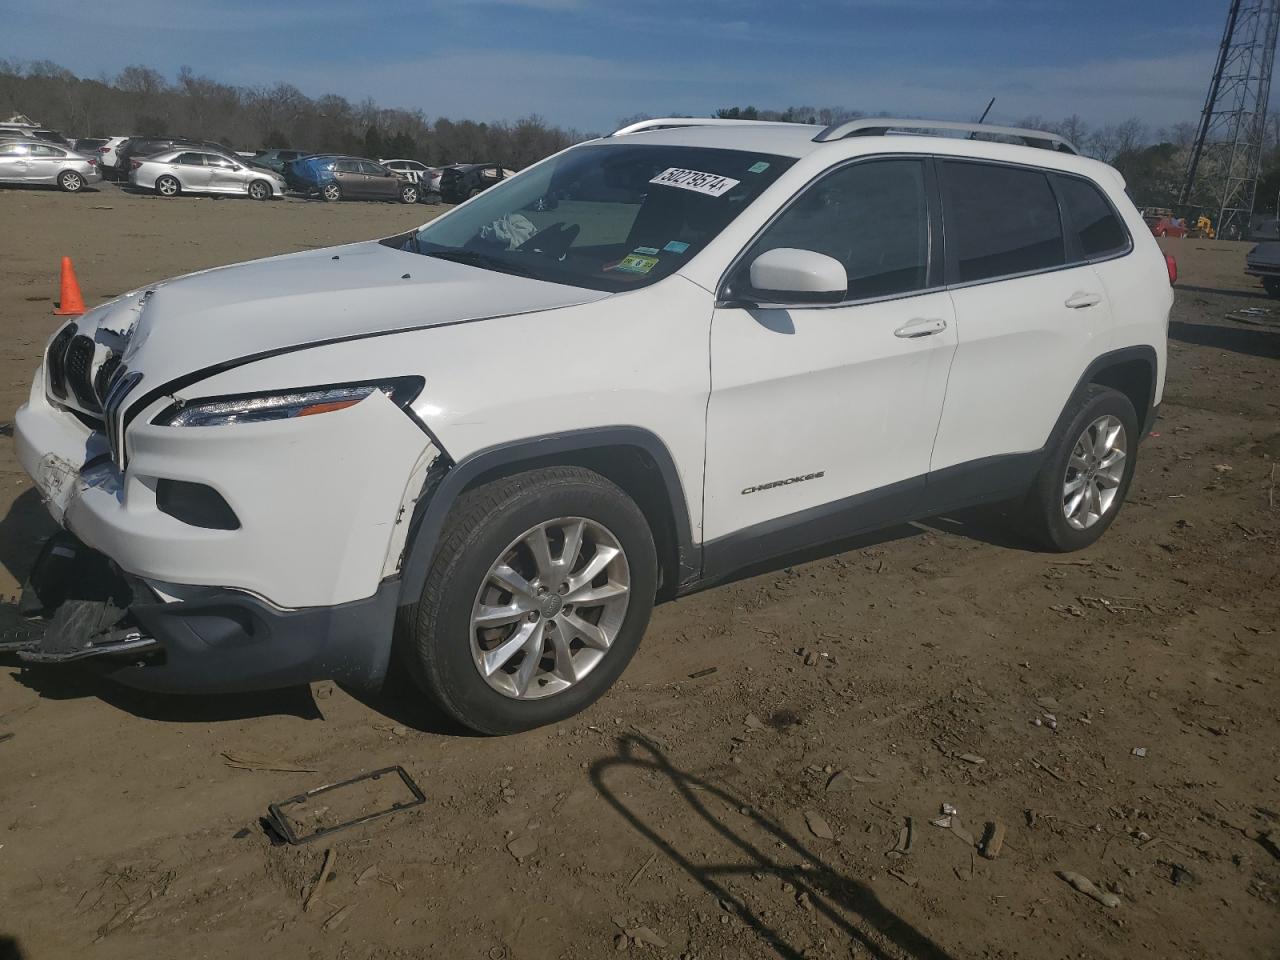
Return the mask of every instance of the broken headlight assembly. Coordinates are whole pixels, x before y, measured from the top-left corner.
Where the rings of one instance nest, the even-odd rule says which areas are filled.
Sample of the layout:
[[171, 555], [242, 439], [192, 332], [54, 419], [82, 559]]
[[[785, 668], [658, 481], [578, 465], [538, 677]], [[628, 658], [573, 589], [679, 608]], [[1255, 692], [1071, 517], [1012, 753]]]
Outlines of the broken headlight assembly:
[[402, 377], [386, 380], [340, 385], [319, 386], [232, 396], [213, 397], [175, 403], [163, 411], [153, 422], [158, 425], [194, 427], [267, 422], [328, 413], [351, 407], [379, 390], [404, 411], [417, 396], [425, 383], [421, 377]]

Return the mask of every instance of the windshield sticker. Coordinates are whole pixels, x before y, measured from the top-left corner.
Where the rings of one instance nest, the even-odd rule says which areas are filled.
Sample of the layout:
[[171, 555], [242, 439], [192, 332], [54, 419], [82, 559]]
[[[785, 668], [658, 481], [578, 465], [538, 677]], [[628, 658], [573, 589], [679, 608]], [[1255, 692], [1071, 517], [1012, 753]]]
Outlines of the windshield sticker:
[[690, 244], [686, 242], [672, 240], [668, 242], [663, 248], [664, 251], [678, 254], [682, 254], [689, 248]]
[[644, 275], [649, 273], [659, 262], [657, 257], [631, 254], [621, 260], [615, 268], [617, 271]]
[[765, 171], [769, 168], [770, 164], [767, 162], [760, 161], [755, 163], [748, 168], [749, 173], [757, 174]]
[[737, 186], [740, 181], [714, 174], [679, 168], [669, 168], [650, 180], [651, 184], [668, 186], [691, 191], [714, 197], [719, 197]]
[[659, 252], [658, 248], [641, 246], [634, 249], [633, 253], [641, 255], [646, 255], [650, 256], [657, 255]]

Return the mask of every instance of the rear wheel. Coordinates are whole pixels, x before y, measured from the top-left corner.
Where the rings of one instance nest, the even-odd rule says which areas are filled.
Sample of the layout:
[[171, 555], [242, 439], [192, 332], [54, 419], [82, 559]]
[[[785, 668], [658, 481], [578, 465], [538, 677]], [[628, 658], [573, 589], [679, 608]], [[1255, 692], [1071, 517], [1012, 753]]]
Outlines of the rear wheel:
[[64, 191], [70, 193], [79, 192], [85, 185], [84, 178], [76, 171], [68, 170], [60, 173], [57, 179], [58, 186]]
[[251, 182], [248, 188], [248, 194], [251, 199], [262, 201], [270, 199], [272, 195], [272, 187], [268, 182], [261, 180], [256, 180]]
[[325, 201], [334, 202], [338, 201], [342, 199], [342, 192], [340, 186], [335, 182], [329, 182], [322, 187], [320, 192], [321, 196]]
[[449, 518], [421, 597], [402, 622], [404, 649], [414, 678], [440, 707], [465, 726], [486, 734], [507, 734], [555, 722], [577, 713], [599, 698], [626, 668], [647, 626], [656, 587], [656, 556], [651, 532], [643, 514], [627, 495], [604, 477], [585, 469], [562, 467], [531, 471], [485, 484], [462, 495]]
[[1083, 548], [1098, 540], [1114, 520], [1127, 493], [1135, 469], [1139, 426], [1133, 405], [1122, 392], [1092, 383], [1074, 402], [1074, 410], [1068, 422], [1056, 432], [1047, 449], [1047, 457], [1023, 507], [1023, 529], [1041, 545], [1051, 550], [1066, 552]]
[[181, 188], [179, 182], [175, 177], [168, 175], [163, 175], [156, 180], [155, 189], [158, 194], [164, 197], [176, 197], [180, 192]]

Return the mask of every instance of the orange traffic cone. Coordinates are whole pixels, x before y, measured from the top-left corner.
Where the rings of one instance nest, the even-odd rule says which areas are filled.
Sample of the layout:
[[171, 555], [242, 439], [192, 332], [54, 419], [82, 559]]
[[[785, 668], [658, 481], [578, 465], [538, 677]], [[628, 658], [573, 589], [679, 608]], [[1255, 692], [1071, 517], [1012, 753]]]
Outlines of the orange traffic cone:
[[86, 309], [72, 263], [71, 258], [63, 255], [61, 265], [60, 300], [53, 311], [55, 315], [64, 316], [77, 316], [83, 314]]

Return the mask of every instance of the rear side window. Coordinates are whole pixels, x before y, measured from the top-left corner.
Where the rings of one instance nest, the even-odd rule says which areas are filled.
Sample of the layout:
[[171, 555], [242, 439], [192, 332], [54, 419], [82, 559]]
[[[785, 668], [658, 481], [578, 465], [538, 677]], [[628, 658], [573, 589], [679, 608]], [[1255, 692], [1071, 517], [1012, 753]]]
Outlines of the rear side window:
[[929, 253], [929, 225], [923, 161], [894, 159], [855, 163], [829, 174], [801, 194], [763, 234], [746, 259], [746, 265], [767, 250], [789, 247], [817, 251], [843, 263], [848, 279], [848, 300], [856, 300], [906, 294], [926, 288]]
[[187, 152], [179, 155], [174, 162], [181, 165], [201, 166], [205, 165], [204, 155], [196, 153]]
[[361, 173], [366, 175], [378, 177], [385, 176], [386, 172], [380, 165], [367, 161], [363, 161], [359, 163]]
[[959, 282], [968, 282], [1059, 267], [1066, 263], [1064, 239], [1056, 198], [1044, 173], [1020, 168], [968, 162], [945, 161], [941, 167], [946, 206], [946, 227], [948, 246], [955, 263]]
[[1085, 259], [1095, 259], [1121, 252], [1128, 247], [1129, 238], [1116, 212], [1097, 187], [1087, 181], [1073, 177], [1057, 176], [1055, 181], [1068, 220], [1077, 237], [1081, 254]]
[[356, 173], [360, 172], [360, 165], [354, 161], [348, 160], [338, 160], [334, 165], [334, 169], [339, 172], [346, 173]]

